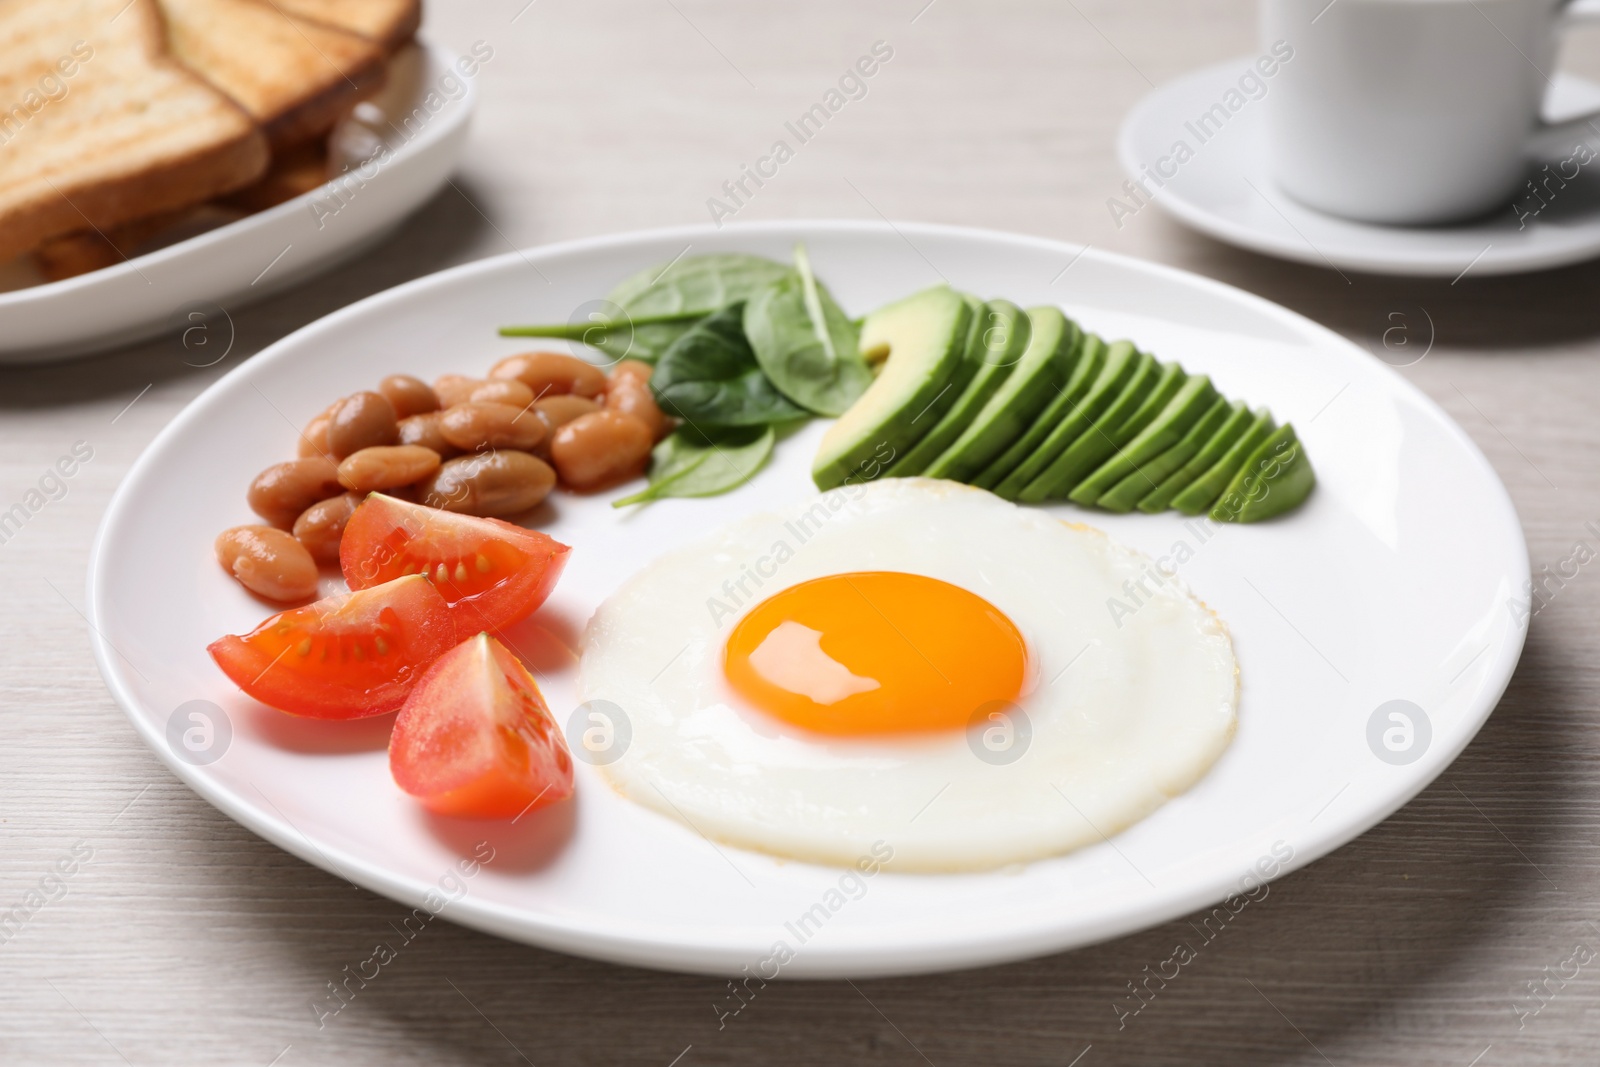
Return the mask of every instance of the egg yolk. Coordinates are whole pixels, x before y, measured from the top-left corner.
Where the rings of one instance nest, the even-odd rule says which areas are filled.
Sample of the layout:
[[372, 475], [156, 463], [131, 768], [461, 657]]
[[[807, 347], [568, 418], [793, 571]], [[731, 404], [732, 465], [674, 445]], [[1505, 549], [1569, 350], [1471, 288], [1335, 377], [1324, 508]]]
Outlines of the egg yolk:
[[783, 721], [813, 731], [832, 734], [859, 734], [962, 729], [989, 703], [1015, 701], [1025, 681], [1027, 648], [1015, 624], [988, 601], [962, 588], [937, 579], [900, 572], [869, 571], [831, 575], [792, 586], [760, 603], [736, 625], [725, 646], [724, 669], [731, 686], [753, 705]]

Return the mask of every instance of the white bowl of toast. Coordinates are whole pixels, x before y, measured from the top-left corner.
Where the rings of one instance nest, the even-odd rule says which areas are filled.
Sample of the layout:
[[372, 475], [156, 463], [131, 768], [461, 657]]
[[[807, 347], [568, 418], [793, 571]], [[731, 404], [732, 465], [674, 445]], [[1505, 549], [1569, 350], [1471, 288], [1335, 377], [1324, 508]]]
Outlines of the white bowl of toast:
[[494, 52], [482, 43], [461, 57], [415, 38], [422, 0], [8, 0], [0, 5], [0, 362], [30, 362], [71, 357], [176, 330], [283, 289], [355, 255], [388, 235], [447, 181], [456, 163], [476, 99], [475, 78]]

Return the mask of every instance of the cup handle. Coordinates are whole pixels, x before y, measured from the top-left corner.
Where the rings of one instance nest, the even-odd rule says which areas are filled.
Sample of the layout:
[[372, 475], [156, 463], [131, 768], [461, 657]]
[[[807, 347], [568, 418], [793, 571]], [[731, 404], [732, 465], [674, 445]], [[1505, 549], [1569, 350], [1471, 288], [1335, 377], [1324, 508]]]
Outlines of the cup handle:
[[[1548, 122], [1541, 119], [1529, 145], [1529, 153], [1534, 159], [1563, 155], [1573, 150], [1575, 141], [1587, 141], [1593, 138], [1600, 138], [1600, 109], [1596, 109], [1556, 122]], [[1569, 0], [1562, 6], [1556, 25], [1556, 33], [1562, 33], [1575, 25], [1600, 23], [1600, 0]]]

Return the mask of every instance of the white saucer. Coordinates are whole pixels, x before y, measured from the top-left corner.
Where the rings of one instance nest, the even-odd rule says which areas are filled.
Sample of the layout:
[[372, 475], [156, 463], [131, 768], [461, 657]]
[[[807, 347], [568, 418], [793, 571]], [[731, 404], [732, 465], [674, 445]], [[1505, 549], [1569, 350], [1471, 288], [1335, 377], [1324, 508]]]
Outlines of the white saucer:
[[353, 257], [385, 238], [444, 185], [459, 158], [476, 98], [474, 79], [461, 74], [477, 66], [438, 46], [420, 40], [393, 57], [387, 87], [341, 130], [364, 144], [359, 163], [310, 193], [97, 271], [46, 284], [26, 259], [0, 265], [0, 364], [53, 361], [126, 344], [168, 331], [177, 332], [279, 291]]
[[[1145, 178], [1155, 203], [1195, 229], [1223, 241], [1269, 255], [1327, 268], [1455, 279], [1470, 269], [1472, 276], [1528, 272], [1600, 257], [1600, 159], [1586, 166], [1520, 229], [1512, 205], [1475, 223], [1446, 227], [1385, 227], [1338, 219], [1305, 207], [1277, 189], [1267, 169], [1265, 134], [1266, 98], [1248, 100], [1202, 143], [1192, 127], [1198, 117], [1222, 99], [1254, 61], [1242, 57], [1164, 84], [1142, 100], [1125, 119], [1118, 137], [1118, 158], [1130, 177], [1141, 177], [1163, 157], [1173, 157], [1176, 142], [1185, 142], [1193, 154], [1161, 188]], [[1556, 117], [1600, 106], [1600, 85], [1573, 77], [1557, 75], [1549, 106]], [[1123, 193], [1117, 198], [1136, 212], [1149, 208]], [[1122, 225], [1132, 224], [1132, 217], [1117, 210]]]

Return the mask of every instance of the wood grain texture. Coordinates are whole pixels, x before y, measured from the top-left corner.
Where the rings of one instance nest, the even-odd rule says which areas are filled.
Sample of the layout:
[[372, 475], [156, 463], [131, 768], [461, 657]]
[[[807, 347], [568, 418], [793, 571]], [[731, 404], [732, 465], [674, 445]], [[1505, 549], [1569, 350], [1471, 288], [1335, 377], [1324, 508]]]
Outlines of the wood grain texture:
[[[77, 842], [94, 854], [0, 951], [0, 1062], [7, 1064], [734, 1064], [1287, 1064], [1502, 1065], [1594, 1062], [1600, 1015], [1600, 961], [1546, 992], [1540, 1012], [1518, 1019], [1529, 981], [1561, 966], [1579, 943], [1600, 950], [1600, 609], [1600, 578], [1586, 570], [1534, 620], [1523, 663], [1488, 727], [1437, 784], [1374, 831], [1274, 886], [1119, 1030], [1113, 1003], [1184, 934], [1183, 921], [1073, 953], [974, 972], [887, 981], [774, 984], [719, 1030], [722, 982], [607, 966], [522, 947], [444, 923], [434, 924], [320, 1030], [310, 1004], [390, 930], [402, 908], [304, 864], [247, 833], [179, 785], [135, 737], [92, 666], [82, 611], [86, 553], [110, 493], [150, 438], [219, 374], [300, 325], [388, 285], [516, 246], [708, 218], [705, 202], [880, 38], [895, 49], [864, 99], [852, 102], [738, 213], [739, 219], [885, 216], [997, 227], [1079, 241], [1188, 268], [1269, 296], [1375, 349], [1394, 312], [1426, 307], [1438, 330], [1432, 352], [1402, 373], [1439, 401], [1487, 452], [1521, 511], [1535, 567], [1562, 557], [1599, 515], [1600, 265], [1513, 279], [1410, 283], [1281, 264], [1217, 245], [1146, 209], [1117, 229], [1104, 204], [1122, 182], [1111, 149], [1118, 121], [1153, 82], [1253, 49], [1254, 12], [1246, 0], [1001, 0], [837, 0], [761, 5], [723, 0], [433, 0], [424, 31], [463, 51], [480, 39], [493, 47], [466, 165], [450, 187], [375, 255], [273, 301], [232, 313], [233, 349], [220, 364], [170, 338], [68, 366], [0, 371], [0, 505], [9, 506], [79, 439], [94, 456], [0, 554], [0, 908], [20, 901]], [[1600, 74], [1600, 50], [1578, 40], [1568, 67]]]

